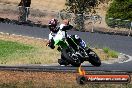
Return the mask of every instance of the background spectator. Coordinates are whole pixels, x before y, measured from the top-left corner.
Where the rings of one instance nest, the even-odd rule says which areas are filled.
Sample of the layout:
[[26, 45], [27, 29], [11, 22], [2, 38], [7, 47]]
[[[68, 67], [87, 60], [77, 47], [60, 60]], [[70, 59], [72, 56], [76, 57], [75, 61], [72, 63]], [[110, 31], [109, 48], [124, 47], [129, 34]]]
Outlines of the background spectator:
[[18, 20], [22, 22], [26, 22], [28, 18], [30, 11], [29, 11], [31, 3], [31, 0], [21, 0], [18, 6], [19, 6], [19, 16]]

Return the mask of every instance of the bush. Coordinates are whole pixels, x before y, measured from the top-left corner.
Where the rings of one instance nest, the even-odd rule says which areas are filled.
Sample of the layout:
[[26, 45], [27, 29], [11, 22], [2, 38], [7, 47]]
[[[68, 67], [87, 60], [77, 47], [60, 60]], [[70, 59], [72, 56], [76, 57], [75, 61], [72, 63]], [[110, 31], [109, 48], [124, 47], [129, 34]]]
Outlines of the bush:
[[[111, 3], [106, 15], [106, 22], [108, 25], [108, 26], [112, 25], [113, 22], [109, 22], [111, 21], [107, 18], [121, 19], [124, 20], [128, 20], [132, 21], [132, 0], [115, 0]], [[121, 21], [120, 24], [123, 24], [123, 21]]]
[[118, 58], [119, 53], [115, 51], [110, 49], [110, 48], [105, 47], [104, 49], [103, 47], [103, 51], [108, 54], [108, 57], [117, 58]]
[[103, 52], [108, 53], [110, 49], [106, 47], [102, 49], [105, 51]]

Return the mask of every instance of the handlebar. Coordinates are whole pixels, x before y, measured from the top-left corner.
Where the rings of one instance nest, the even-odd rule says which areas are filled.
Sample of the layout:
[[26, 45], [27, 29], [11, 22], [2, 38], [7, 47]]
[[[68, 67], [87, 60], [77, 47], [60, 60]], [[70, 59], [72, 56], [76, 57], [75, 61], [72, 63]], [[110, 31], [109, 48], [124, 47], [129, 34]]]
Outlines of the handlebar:
[[69, 26], [64, 26], [62, 29], [62, 31], [70, 30], [74, 27], [71, 25], [67, 25]]

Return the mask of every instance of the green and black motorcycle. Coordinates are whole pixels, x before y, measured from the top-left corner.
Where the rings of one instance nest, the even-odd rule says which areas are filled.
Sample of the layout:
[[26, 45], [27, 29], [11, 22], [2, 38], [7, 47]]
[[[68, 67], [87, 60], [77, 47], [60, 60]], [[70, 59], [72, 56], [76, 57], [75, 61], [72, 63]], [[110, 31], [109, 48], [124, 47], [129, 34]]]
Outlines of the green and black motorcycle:
[[[62, 52], [61, 53], [61, 59], [58, 59], [58, 63], [61, 65], [66, 65], [64, 66], [71, 65], [77, 67], [79, 67], [81, 64], [82, 63], [85, 61], [89, 61], [92, 65], [97, 66], [97, 67], [101, 65], [101, 61], [97, 54], [91, 49], [87, 47], [82, 47], [78, 41], [74, 36], [75, 35], [70, 35], [70, 36], [68, 35], [66, 30], [61, 30], [61, 31], [59, 31], [56, 37], [57, 38], [52, 39], [51, 42], [53, 45], [57, 45], [58, 47], [58, 51]], [[65, 32], [65, 38], [62, 38], [62, 31], [63, 31], [64, 34]]]

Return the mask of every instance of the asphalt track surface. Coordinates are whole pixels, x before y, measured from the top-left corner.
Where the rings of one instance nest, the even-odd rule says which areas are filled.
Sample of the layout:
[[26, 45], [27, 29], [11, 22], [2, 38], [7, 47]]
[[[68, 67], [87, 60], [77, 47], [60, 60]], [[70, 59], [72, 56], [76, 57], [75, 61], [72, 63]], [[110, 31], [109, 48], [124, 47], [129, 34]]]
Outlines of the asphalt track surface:
[[[132, 56], [132, 37], [116, 35], [101, 34], [97, 33], [82, 32], [74, 31], [68, 31], [68, 34], [76, 34], [80, 36], [84, 41], [92, 47], [100, 47], [98, 48], [108, 47], [121, 53], [127, 54]], [[47, 28], [31, 27], [30, 26], [16, 25], [10, 24], [0, 23], [0, 32], [8, 33], [13, 34], [26, 36], [38, 38], [48, 39], [48, 35], [50, 32]], [[132, 72], [132, 61], [127, 61], [129, 62], [120, 63], [108, 64], [104, 63], [99, 67], [95, 67], [88, 63], [84, 65], [83, 66], [84, 69], [88, 71], [123, 71]], [[45, 66], [39, 65], [41, 66], [27, 66], [29, 67], [24, 66], [20, 66], [23, 70], [23, 68], [36, 69], [45, 70], [52, 69], [50, 70], [69, 71], [74, 71], [78, 68], [69, 66], [67, 67], [62, 67], [58, 65], [52, 66]], [[1, 69], [5, 68], [6, 67], [1, 67]]]

